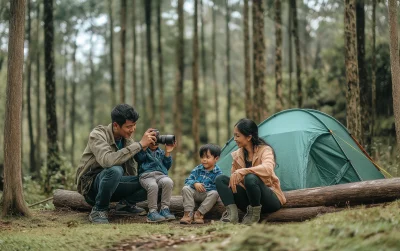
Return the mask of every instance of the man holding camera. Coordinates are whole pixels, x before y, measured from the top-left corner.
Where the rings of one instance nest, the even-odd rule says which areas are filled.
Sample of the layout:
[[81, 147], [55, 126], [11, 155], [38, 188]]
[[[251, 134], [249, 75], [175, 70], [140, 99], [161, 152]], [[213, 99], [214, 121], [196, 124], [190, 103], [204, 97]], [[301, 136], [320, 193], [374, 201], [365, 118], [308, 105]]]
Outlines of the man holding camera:
[[116, 208], [115, 214], [122, 215], [133, 215], [145, 211], [135, 205], [138, 202], [146, 200], [146, 191], [140, 185], [133, 156], [143, 149], [156, 142], [156, 132], [150, 128], [143, 135], [142, 139], [138, 142], [134, 142], [131, 138], [136, 129], [136, 123], [139, 118], [139, 114], [135, 111], [133, 107], [126, 104], [119, 104], [111, 112], [112, 123], [107, 126], [100, 125], [93, 129], [89, 136], [88, 143], [81, 158], [76, 175], [77, 189], [85, 198], [88, 203], [93, 206], [92, 210], [89, 216], [89, 220], [94, 223], [108, 223], [108, 217], [109, 203], [112, 201], [119, 201]]

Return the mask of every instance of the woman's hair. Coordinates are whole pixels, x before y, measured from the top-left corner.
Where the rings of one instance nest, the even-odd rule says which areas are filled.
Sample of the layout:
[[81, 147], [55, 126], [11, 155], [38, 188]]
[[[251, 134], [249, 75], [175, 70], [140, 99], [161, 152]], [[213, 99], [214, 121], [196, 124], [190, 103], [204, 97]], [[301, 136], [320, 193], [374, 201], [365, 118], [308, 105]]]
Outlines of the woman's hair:
[[253, 146], [264, 145], [269, 145], [261, 138], [259, 138], [258, 133], [258, 128], [256, 123], [252, 120], [245, 118], [243, 118], [239, 120], [235, 125], [241, 134], [242, 134], [247, 137], [248, 136], [252, 136], [251, 140], [253, 144]]
[[[275, 162], [276, 162], [276, 158], [275, 153], [272, 147], [263, 139], [259, 137], [257, 124], [252, 120], [245, 118], [241, 118], [235, 125], [239, 132], [245, 136], [252, 136], [251, 141], [253, 143], [253, 147], [261, 145], [265, 145], [270, 146], [272, 150], [274, 155]], [[247, 160], [248, 153], [246, 149], [244, 149], [245, 160], [246, 158]]]

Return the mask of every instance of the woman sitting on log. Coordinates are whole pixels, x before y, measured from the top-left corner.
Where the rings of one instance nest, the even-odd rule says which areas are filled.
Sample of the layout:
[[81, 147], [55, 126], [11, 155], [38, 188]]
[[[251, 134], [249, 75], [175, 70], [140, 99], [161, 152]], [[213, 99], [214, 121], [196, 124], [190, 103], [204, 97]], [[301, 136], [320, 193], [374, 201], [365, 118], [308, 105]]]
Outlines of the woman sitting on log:
[[279, 210], [286, 201], [286, 199], [280, 187], [280, 182], [274, 171], [275, 165], [275, 155], [273, 149], [262, 139], [258, 135], [258, 127], [254, 121], [247, 119], [241, 119], [236, 124], [234, 128], [234, 139], [239, 149], [231, 153], [233, 159], [231, 171], [231, 177], [221, 175], [216, 178], [216, 187], [222, 201], [226, 208], [221, 220], [223, 222], [238, 223], [238, 208], [244, 212], [248, 210], [241, 222], [248, 225], [260, 221], [260, 213], [271, 213]]

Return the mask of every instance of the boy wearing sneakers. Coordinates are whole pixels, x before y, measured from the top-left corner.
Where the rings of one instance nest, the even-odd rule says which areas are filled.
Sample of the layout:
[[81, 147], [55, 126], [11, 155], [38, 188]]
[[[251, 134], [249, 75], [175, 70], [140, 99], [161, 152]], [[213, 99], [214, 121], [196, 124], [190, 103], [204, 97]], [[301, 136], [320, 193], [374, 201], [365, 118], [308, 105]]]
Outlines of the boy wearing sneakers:
[[[142, 186], [147, 192], [147, 198], [149, 211], [147, 215], [147, 222], [159, 222], [169, 220], [174, 220], [175, 216], [171, 214], [169, 209], [173, 186], [173, 181], [168, 175], [168, 171], [172, 165], [172, 158], [171, 153], [175, 147], [175, 143], [172, 145], [165, 145], [165, 152], [159, 148], [157, 143], [148, 145], [148, 147], [143, 147], [142, 151], [136, 154], [134, 158], [139, 165], [139, 181]], [[161, 199], [161, 210], [157, 212], [158, 204], [157, 206], [159, 188], [162, 190]]]
[[[183, 203], [184, 209], [184, 215], [180, 221], [181, 224], [190, 224], [193, 222], [199, 224], [204, 224], [204, 216], [215, 204], [219, 196], [216, 190], [215, 180], [218, 175], [222, 174], [221, 170], [216, 164], [217, 161], [221, 153], [221, 150], [219, 146], [212, 144], [207, 144], [200, 147], [199, 153], [202, 163], [194, 168], [189, 176], [185, 181], [185, 185], [182, 190]], [[193, 213], [195, 202], [201, 203], [197, 211]]]

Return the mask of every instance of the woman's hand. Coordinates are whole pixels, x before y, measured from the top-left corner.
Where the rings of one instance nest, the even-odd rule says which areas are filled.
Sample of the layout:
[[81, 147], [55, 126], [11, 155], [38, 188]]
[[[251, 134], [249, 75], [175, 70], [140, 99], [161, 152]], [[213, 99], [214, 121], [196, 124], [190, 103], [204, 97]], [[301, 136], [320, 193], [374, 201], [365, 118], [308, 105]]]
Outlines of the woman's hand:
[[233, 193], [237, 193], [237, 189], [236, 186], [240, 183], [241, 179], [241, 175], [237, 172], [233, 172], [235, 173], [232, 173], [230, 179], [229, 186], [231, 189]]

